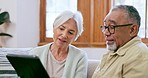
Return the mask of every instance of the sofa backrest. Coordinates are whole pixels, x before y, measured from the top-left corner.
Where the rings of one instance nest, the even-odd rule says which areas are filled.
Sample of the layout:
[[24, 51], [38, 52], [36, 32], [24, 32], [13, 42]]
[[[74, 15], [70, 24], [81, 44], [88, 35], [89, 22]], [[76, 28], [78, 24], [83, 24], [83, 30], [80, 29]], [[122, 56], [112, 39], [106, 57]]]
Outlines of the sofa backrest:
[[29, 52], [32, 48], [0, 48], [0, 78], [15, 78], [17, 75], [14, 69], [9, 62], [6, 57], [6, 54], [28, 54]]
[[[0, 77], [9, 78], [13, 78], [17, 76], [15, 70], [14, 69], [6, 58], [6, 54], [29, 54], [29, 52], [30, 52], [32, 48], [0, 48]], [[92, 75], [97, 66], [100, 64], [100, 61], [95, 59], [90, 58], [88, 58], [88, 73], [87, 71], [88, 75], [88, 78], [91, 78]], [[95, 57], [96, 58], [98, 58], [98, 56], [96, 56], [98, 54], [100, 54], [96, 52], [97, 54], [87, 54], [89, 55], [93, 55], [88, 57], [93, 57], [95, 55]], [[88, 52], [86, 53], [90, 53], [92, 52]]]
[[100, 63], [100, 60], [89, 59], [88, 62], [88, 67], [87, 78], [91, 78], [95, 70]]

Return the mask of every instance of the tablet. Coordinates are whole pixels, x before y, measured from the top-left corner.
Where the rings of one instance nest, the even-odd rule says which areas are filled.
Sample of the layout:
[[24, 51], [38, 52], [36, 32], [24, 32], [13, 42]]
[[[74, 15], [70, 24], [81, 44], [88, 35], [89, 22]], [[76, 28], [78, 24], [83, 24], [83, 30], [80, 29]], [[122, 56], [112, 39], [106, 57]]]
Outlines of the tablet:
[[15, 70], [17, 74], [20, 78], [50, 78], [47, 72], [43, 66], [40, 60], [37, 56], [29, 55], [21, 55], [11, 54], [7, 54], [6, 56], [9, 61]]

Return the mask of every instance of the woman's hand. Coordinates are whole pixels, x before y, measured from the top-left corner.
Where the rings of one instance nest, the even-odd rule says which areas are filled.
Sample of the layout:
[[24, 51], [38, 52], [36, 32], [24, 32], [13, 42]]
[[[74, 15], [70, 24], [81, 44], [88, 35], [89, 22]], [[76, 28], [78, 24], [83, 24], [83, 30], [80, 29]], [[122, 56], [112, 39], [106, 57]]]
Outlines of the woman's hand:
[[50, 76], [50, 78], [56, 78], [54, 76]]

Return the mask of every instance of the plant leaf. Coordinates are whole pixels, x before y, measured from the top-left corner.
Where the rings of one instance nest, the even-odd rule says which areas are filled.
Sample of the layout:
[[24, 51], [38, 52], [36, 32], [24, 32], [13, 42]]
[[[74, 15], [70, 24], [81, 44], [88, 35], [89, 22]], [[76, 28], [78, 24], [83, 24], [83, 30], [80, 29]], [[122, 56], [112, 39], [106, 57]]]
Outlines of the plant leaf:
[[10, 21], [10, 17], [8, 12], [4, 12], [0, 13], [0, 25], [4, 23], [5, 22]]
[[0, 36], [5, 36], [14, 37], [12, 35], [5, 33], [0, 33]]

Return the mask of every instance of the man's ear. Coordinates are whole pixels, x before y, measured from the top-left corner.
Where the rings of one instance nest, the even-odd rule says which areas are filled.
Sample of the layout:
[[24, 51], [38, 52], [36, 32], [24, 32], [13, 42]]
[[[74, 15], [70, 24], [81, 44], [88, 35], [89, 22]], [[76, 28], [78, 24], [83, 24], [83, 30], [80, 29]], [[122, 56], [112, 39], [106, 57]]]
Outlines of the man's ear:
[[132, 37], [137, 36], [139, 28], [138, 25], [134, 24], [130, 27], [130, 36]]

